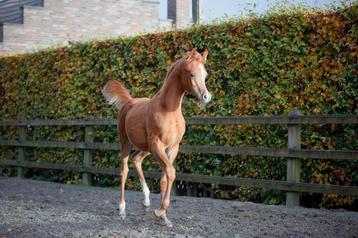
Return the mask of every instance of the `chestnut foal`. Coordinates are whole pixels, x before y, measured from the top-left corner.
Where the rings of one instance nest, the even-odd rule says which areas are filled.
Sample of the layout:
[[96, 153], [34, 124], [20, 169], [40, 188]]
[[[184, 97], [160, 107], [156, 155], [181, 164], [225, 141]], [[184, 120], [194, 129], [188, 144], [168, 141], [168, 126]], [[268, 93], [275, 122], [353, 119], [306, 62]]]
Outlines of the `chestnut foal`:
[[187, 92], [198, 98], [202, 103], [206, 104], [211, 100], [211, 96], [206, 87], [205, 80], [207, 73], [204, 66], [208, 53], [206, 49], [201, 55], [194, 48], [189, 54], [176, 62], [171, 66], [167, 73], [165, 81], [162, 87], [153, 98], [132, 98], [129, 93], [122, 84], [115, 80], [111, 80], [107, 82], [102, 91], [109, 104], [113, 104], [119, 108], [118, 119], [118, 126], [121, 150], [121, 171], [120, 200], [119, 207], [121, 216], [125, 218], [125, 184], [128, 172], [128, 161], [132, 148], [134, 152], [131, 157], [137, 174], [141, 183], [144, 196], [143, 204], [147, 210], [150, 204], [149, 196], [150, 192], [146, 183], [141, 166], [143, 159], [150, 154], [158, 161], [163, 171], [163, 175], [160, 182], [161, 196], [161, 204], [159, 208], [155, 210], [154, 214], [158, 217], [162, 218], [167, 226], [172, 227], [172, 222], [166, 217], [166, 210], [170, 204], [170, 194], [176, 173], [173, 163], [178, 153], [179, 148], [179, 144], [185, 132], [185, 122], [182, 112], [181, 106], [184, 94]]

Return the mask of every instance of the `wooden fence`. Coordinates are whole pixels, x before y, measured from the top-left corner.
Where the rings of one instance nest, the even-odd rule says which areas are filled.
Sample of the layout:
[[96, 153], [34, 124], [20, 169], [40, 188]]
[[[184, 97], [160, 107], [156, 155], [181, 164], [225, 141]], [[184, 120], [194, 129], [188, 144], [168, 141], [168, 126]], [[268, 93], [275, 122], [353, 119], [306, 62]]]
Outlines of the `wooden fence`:
[[[268, 180], [245, 178], [212, 176], [177, 173], [177, 180], [195, 183], [213, 184], [282, 190], [286, 191], [286, 206], [299, 206], [300, 192], [319, 193], [328, 193], [358, 196], [358, 186], [347, 186], [300, 183], [301, 159], [323, 159], [346, 160], [358, 160], [358, 151], [308, 150], [301, 149], [301, 124], [358, 124], [358, 115], [324, 115], [306, 116], [300, 115], [297, 110], [293, 110], [286, 116], [255, 116], [233, 117], [193, 117], [185, 119], [188, 125], [215, 125], [220, 124], [227, 125], [250, 124], [279, 124], [288, 125], [288, 149], [283, 149], [248, 147], [204, 146], [180, 145], [180, 152], [189, 153], [219, 154], [226, 155], [251, 155], [273, 157], [280, 157], [288, 160], [287, 167], [287, 181]], [[23, 167], [66, 170], [81, 172], [84, 184], [90, 185], [92, 181], [92, 174], [119, 175], [119, 168], [96, 168], [92, 166], [92, 150], [119, 150], [119, 143], [101, 143], [93, 142], [93, 126], [116, 125], [116, 119], [82, 119], [78, 120], [0, 120], [0, 126], [19, 126], [19, 140], [0, 140], [0, 146], [9, 146], [17, 148], [17, 160], [0, 159], [0, 165], [17, 167], [17, 177], [23, 177]], [[29, 126], [82, 126], [85, 130], [85, 142], [30, 141], [26, 140], [26, 128]], [[83, 164], [69, 164], [41, 163], [25, 161], [25, 147], [68, 148], [84, 150]], [[145, 171], [145, 177], [156, 179], [161, 177], [161, 172]], [[134, 177], [134, 172], [130, 171], [129, 175]]]

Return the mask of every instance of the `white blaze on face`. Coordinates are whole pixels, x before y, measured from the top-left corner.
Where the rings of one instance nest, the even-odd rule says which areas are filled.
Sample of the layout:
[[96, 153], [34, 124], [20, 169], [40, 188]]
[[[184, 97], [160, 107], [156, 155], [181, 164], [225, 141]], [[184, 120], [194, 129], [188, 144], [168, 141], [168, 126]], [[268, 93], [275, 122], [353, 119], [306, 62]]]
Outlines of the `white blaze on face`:
[[199, 65], [200, 70], [197, 84], [198, 87], [200, 99], [202, 102], [206, 104], [206, 103], [210, 102], [211, 98], [211, 94], [208, 91], [206, 87], [205, 80], [207, 75], [207, 71], [206, 71], [204, 66], [201, 62]]
[[206, 80], [207, 73], [203, 64], [201, 62], [199, 65], [200, 70], [199, 72], [200, 76], [198, 80], [199, 80], [199, 86], [204, 86], [206, 90], [205, 82], [205, 78]]

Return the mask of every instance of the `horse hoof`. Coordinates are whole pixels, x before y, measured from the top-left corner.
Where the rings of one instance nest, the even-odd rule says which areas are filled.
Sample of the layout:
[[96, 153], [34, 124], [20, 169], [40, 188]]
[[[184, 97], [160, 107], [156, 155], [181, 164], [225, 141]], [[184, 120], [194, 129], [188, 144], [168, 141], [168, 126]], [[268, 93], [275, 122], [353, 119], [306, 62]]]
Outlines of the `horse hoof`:
[[158, 210], [160, 209], [155, 209], [152, 215], [153, 217], [157, 217], [163, 219], [166, 227], [173, 227], [173, 223], [167, 218], [165, 210], [163, 211]]
[[166, 227], [170, 228], [173, 227], [173, 223], [169, 221], [166, 221], [165, 223]]
[[157, 209], [154, 210], [154, 215], [157, 217], [162, 217], [163, 213], [162, 215], [162, 212], [161, 212]]
[[150, 202], [148, 201], [143, 201], [142, 204], [144, 208], [145, 211], [148, 211], [150, 206]]
[[143, 208], [144, 212], [148, 212], [149, 210], [149, 206], [143, 206]]
[[120, 217], [123, 219], [127, 218], [126, 217], [126, 213], [120, 213]]

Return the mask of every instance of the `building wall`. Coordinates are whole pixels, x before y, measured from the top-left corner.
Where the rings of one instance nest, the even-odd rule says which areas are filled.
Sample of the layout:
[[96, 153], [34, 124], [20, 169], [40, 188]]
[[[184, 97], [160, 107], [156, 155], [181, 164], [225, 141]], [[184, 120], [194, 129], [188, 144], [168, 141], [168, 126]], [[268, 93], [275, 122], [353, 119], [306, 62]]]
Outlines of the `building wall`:
[[168, 19], [172, 19], [174, 23], [176, 28], [181, 29], [189, 27], [192, 25], [192, 21], [190, 15], [191, 8], [190, 10], [191, 3], [192, 0], [168, 0]]
[[192, 0], [176, 0], [176, 16], [175, 23], [177, 28], [181, 29], [189, 27], [191, 24], [192, 23], [190, 17], [190, 1]]
[[0, 0], [0, 23], [6, 22], [13, 23], [18, 23], [18, 24], [22, 23], [22, 11], [21, 7], [24, 5], [33, 6], [43, 6], [44, 0]]
[[44, 7], [35, 7], [25, 6], [23, 11], [24, 19], [23, 24], [3, 24], [3, 41], [0, 45], [0, 56], [17, 53], [29, 52], [56, 45], [66, 45], [71, 41], [83, 41], [93, 39], [102, 39], [124, 35], [135, 35], [140, 33], [166, 30], [171, 29], [172, 21], [163, 21], [159, 20], [159, 3], [154, 1], [132, 0], [44, 0]]

